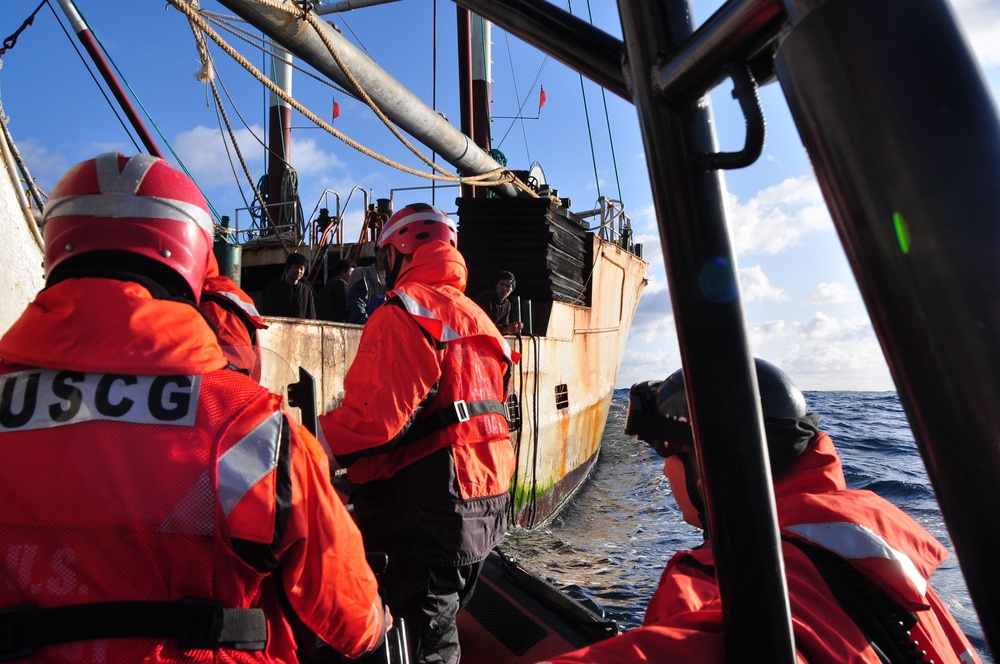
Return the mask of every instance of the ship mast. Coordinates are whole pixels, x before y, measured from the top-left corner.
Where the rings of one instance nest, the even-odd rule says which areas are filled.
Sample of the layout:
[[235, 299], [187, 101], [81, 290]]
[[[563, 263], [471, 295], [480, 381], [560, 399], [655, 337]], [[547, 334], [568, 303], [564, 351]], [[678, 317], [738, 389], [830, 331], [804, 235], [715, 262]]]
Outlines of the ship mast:
[[[289, 176], [291, 129], [291, 107], [275, 93], [271, 92], [268, 127], [267, 192], [268, 218], [280, 229], [297, 220], [297, 193], [285, 186]], [[277, 86], [291, 98], [292, 89], [292, 56], [276, 44], [272, 44], [272, 77]], [[295, 193], [291, 200], [286, 200], [287, 193]]]
[[[501, 168], [500, 164], [448, 121], [385, 71], [332, 27], [322, 22], [318, 27], [337, 51], [345, 66], [389, 119], [420, 142], [437, 153], [465, 176], [477, 175]], [[352, 90], [354, 85], [337, 64], [312, 26], [301, 20], [290, 20], [287, 12], [247, 0], [220, 0], [220, 3], [266, 34], [290, 53], [348, 90]], [[501, 196], [516, 197], [519, 193], [518, 187], [505, 182], [490, 188]]]
[[101, 73], [103, 78], [128, 118], [149, 154], [156, 157], [163, 157], [155, 141], [128, 97], [97, 44], [89, 27], [82, 17], [72, 0], [58, 0], [63, 11], [72, 26], [74, 31]]

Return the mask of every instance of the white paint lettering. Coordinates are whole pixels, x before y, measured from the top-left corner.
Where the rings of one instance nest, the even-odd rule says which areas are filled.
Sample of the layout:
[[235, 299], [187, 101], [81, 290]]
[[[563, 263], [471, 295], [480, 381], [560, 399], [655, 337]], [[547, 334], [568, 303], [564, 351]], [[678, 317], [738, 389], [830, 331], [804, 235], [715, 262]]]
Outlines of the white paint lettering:
[[194, 426], [201, 375], [143, 376], [120, 374], [91, 374], [69, 371], [29, 370], [0, 376], [0, 432], [41, 429], [98, 420], [182, 426]]

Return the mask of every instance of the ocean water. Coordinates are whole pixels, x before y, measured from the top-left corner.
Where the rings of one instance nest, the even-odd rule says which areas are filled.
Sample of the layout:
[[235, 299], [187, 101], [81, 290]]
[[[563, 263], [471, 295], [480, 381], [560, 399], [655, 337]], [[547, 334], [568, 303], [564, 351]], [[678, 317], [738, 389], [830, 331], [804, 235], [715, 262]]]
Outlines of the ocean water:
[[[542, 528], [531, 531], [515, 530], [509, 534], [502, 548], [533, 572], [577, 599], [595, 603], [624, 630], [639, 627], [649, 598], [669, 557], [677, 550], [694, 547], [702, 541], [699, 532], [682, 520], [662, 472], [662, 460], [645, 444], [623, 434], [628, 390], [615, 390], [599, 461], [590, 478], [572, 500]], [[899, 400], [895, 392], [806, 392], [809, 408], [821, 415], [820, 428], [831, 436], [841, 457], [849, 488], [872, 490], [904, 510], [947, 547], [950, 554], [930, 580], [985, 662], [992, 663], [949, 537]]]

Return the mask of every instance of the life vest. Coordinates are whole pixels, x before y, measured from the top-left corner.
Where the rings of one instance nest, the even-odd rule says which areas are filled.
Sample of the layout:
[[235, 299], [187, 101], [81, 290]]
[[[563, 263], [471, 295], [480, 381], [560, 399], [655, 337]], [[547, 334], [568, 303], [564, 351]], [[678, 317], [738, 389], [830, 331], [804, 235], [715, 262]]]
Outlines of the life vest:
[[381, 637], [382, 608], [357, 529], [323, 476], [328, 464], [316, 441], [281, 412], [281, 399], [238, 372], [229, 370], [215, 335], [191, 304], [156, 300], [139, 284], [99, 278], [72, 279], [43, 290], [0, 341], [0, 578], [0, 656], [20, 656], [43, 662], [120, 661], [295, 661], [291, 638], [278, 642], [263, 631], [261, 583], [276, 580], [283, 585], [284, 602], [269, 605], [294, 617], [316, 635], [351, 658], [371, 650]]
[[[775, 481], [775, 493], [794, 639], [799, 661], [814, 664], [878, 664], [882, 661], [872, 645], [880, 647], [894, 661], [931, 661], [941, 664], [975, 664], [981, 660], [941, 600], [927, 582], [947, 552], [924, 528], [890, 503], [869, 491], [847, 490], [838, 456], [827, 434], [819, 432], [799, 459]], [[710, 663], [726, 661], [722, 605], [712, 549], [708, 545], [672, 556], [649, 603], [642, 628], [550, 660], [556, 664], [638, 661], [697, 661]]]
[[259, 382], [261, 369], [261, 354], [258, 339], [257, 330], [267, 328], [255, 306], [253, 300], [229, 278], [221, 275], [205, 277], [200, 305], [201, 309], [216, 328], [223, 351], [231, 364]]
[[[152, 376], [89, 373], [43, 369], [12, 371], [7, 367], [0, 379], [0, 441], [4, 446], [0, 502], [24, 507], [4, 510], [0, 532], [8, 582], [0, 586], [0, 606], [67, 607], [114, 602], [140, 602], [114, 616], [124, 617], [155, 601], [169, 606], [193, 598], [192, 612], [209, 605], [222, 609], [251, 609], [265, 575], [240, 559], [229, 544], [229, 538], [268, 543], [274, 538], [273, 522], [262, 518], [258, 499], [272, 487], [282, 429], [289, 434], [277, 398], [235, 372], [219, 371], [204, 375]], [[158, 638], [100, 639], [42, 649], [33, 655], [34, 661], [70, 659], [83, 648], [84, 660], [153, 661], [180, 656], [177, 643], [199, 643], [194, 635], [156, 633], [148, 623], [132, 634], [157, 634]], [[260, 661], [267, 631], [255, 650], [226, 650], [230, 661]], [[189, 653], [197, 661], [214, 661], [211, 650]], [[104, 633], [109, 637], [122, 636], [111, 626]], [[234, 423], [231, 407], [244, 411]]]
[[[430, 287], [411, 283], [392, 291], [385, 306], [394, 305], [406, 311], [440, 353], [440, 377], [432, 394], [427, 395], [418, 415], [391, 440], [380, 446], [353, 454], [337, 455], [338, 461], [348, 468], [348, 477], [357, 484], [389, 477], [401, 468], [442, 448], [453, 446], [461, 498], [467, 500], [506, 492], [513, 465], [506, 400], [512, 364], [512, 350], [489, 319], [473, 304], [463, 308], [463, 302], [448, 299]], [[502, 441], [501, 453], [484, 456], [475, 444]]]

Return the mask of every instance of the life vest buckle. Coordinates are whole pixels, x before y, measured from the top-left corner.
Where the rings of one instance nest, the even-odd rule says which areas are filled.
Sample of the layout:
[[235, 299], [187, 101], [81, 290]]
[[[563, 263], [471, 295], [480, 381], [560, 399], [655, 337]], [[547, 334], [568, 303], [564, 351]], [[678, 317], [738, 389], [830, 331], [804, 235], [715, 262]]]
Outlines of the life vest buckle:
[[459, 423], [468, 421], [470, 418], [470, 413], [466, 401], [462, 400], [458, 400], [453, 403], [453, 405], [457, 419]]
[[223, 626], [224, 604], [220, 601], [193, 598], [183, 599], [179, 619], [179, 633], [177, 641], [177, 647], [183, 649], [217, 649], [221, 640]]
[[37, 609], [32, 605], [21, 605], [0, 609], [0, 661], [9, 661], [31, 657], [33, 650], [31, 645], [36, 629]]

